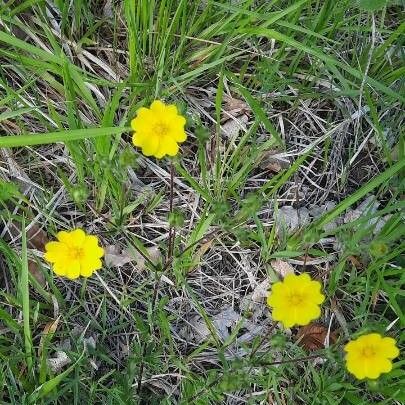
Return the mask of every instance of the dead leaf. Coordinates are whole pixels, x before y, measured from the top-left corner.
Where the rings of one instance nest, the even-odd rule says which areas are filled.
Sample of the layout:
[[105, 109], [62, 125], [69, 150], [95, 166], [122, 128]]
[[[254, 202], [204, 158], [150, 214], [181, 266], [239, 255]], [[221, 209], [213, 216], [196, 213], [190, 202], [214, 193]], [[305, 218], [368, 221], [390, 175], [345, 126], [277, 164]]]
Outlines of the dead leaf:
[[244, 114], [245, 115], [238, 116], [240, 117], [230, 119], [224, 123], [221, 127], [221, 133], [227, 138], [233, 138], [237, 136], [238, 136], [239, 132], [245, 128], [245, 125], [249, 120], [248, 116]]
[[309, 212], [307, 208], [303, 207], [297, 209], [291, 206], [287, 206], [280, 207], [275, 217], [278, 230], [285, 228], [291, 231], [293, 231], [308, 224], [310, 221], [310, 217]]
[[283, 261], [280, 259], [275, 259], [270, 262], [271, 266], [275, 271], [277, 274], [283, 278], [287, 275], [290, 274], [294, 274], [294, 268], [287, 262]]
[[64, 351], [59, 351], [56, 353], [56, 357], [47, 359], [47, 364], [53, 373], [58, 374], [61, 372], [64, 367], [71, 363], [70, 359]]
[[[46, 232], [42, 229], [37, 224], [33, 224], [26, 232], [27, 243], [27, 247], [31, 249], [35, 249], [41, 251], [45, 251], [45, 244], [49, 241]], [[15, 238], [21, 236], [21, 223], [17, 221], [12, 221], [9, 225], [8, 229], [11, 236]]]
[[209, 338], [214, 333], [220, 338], [225, 341], [230, 335], [237, 325], [243, 322], [243, 330], [240, 330], [241, 334], [239, 335], [237, 340], [239, 343], [244, 342], [249, 342], [257, 336], [261, 336], [266, 326], [261, 318], [259, 322], [252, 322], [244, 317], [241, 313], [237, 312], [231, 307], [224, 307], [219, 313], [211, 317], [213, 330], [212, 331], [210, 325], [206, 324], [203, 318], [197, 315], [190, 319], [184, 327], [179, 330], [179, 334], [188, 341], [199, 343]]
[[92, 336], [86, 338], [84, 338], [83, 341], [86, 349], [89, 350], [94, 350], [96, 347], [96, 341], [94, 337]]
[[[146, 265], [146, 260], [143, 255], [142, 255], [137, 251], [133, 248], [128, 248], [124, 251], [128, 252], [132, 252], [130, 254], [135, 258], [137, 265], [137, 267], [139, 271], [143, 271], [145, 269]], [[161, 259], [162, 258], [161, 253], [158, 247], [157, 246], [153, 246], [146, 249], [146, 255], [152, 263], [157, 264]]]
[[267, 277], [266, 279], [256, 286], [251, 296], [251, 301], [255, 303], [259, 303], [261, 302], [267, 297], [270, 284], [270, 281]]
[[[128, 247], [122, 250], [116, 245], [111, 245], [106, 247], [105, 248], [105, 262], [107, 266], [112, 267], [121, 267], [128, 263], [132, 262], [136, 262], [138, 270], [142, 271], [145, 269], [145, 265], [146, 259], [136, 250], [132, 247]], [[161, 254], [159, 249], [155, 246], [146, 249], [146, 255], [153, 263], [157, 263], [161, 258]]]
[[57, 328], [60, 318], [61, 317], [59, 317], [54, 320], [49, 322], [46, 324], [42, 333], [38, 349], [38, 357], [40, 357], [44, 347], [45, 341], [48, 337], [49, 335], [53, 335], [55, 332]]
[[261, 161], [260, 166], [262, 169], [271, 171], [277, 173], [285, 169], [289, 168], [291, 164], [289, 159], [282, 154], [279, 150], [275, 149], [266, 152]]
[[[363, 215], [372, 214], [376, 212], [380, 204], [374, 195], [369, 195], [355, 210], [349, 209], [344, 216], [343, 221], [345, 223], [349, 223], [354, 221], [358, 219]], [[378, 221], [378, 218], [373, 218], [369, 220], [369, 224], [371, 225]]]
[[332, 298], [330, 302], [331, 304], [331, 309], [337, 320], [346, 338], [349, 338], [350, 336], [349, 328], [348, 327], [347, 322], [339, 305], [336, 299]]
[[249, 115], [251, 110], [249, 105], [245, 101], [232, 97], [233, 96], [224, 95], [224, 99], [225, 103], [224, 104], [223, 113], [221, 119], [221, 123], [224, 123], [233, 117], [235, 118], [244, 115]]
[[44, 287], [46, 283], [46, 280], [43, 274], [39, 268], [39, 266], [37, 262], [29, 259], [28, 262], [28, 269], [31, 274], [37, 281], [42, 287]]
[[212, 45], [204, 46], [204, 48], [198, 50], [189, 58], [190, 62], [189, 69], [194, 69], [198, 67], [203, 64], [210, 55], [211, 55], [212, 51], [217, 45], [213, 44]]
[[36, 249], [40, 251], [45, 251], [45, 246], [48, 241], [47, 233], [36, 224], [33, 224], [27, 232], [27, 246], [32, 249]]
[[136, 259], [123, 251], [116, 245], [109, 245], [104, 248], [105, 254], [104, 258], [105, 262], [105, 264], [109, 267], [121, 267], [130, 262]]
[[347, 257], [349, 258], [348, 259], [351, 263], [356, 269], [363, 269], [364, 267], [362, 263], [358, 260], [358, 258], [352, 255], [351, 255]]
[[215, 239], [211, 239], [206, 242], [202, 244], [195, 254], [191, 265], [188, 270], [188, 272], [192, 272], [198, 265], [200, 263], [201, 259], [206, 252], [210, 249]]
[[[312, 323], [308, 325], [300, 328], [298, 332], [296, 337], [300, 345], [306, 349], [310, 351], [315, 351], [322, 348], [325, 348], [325, 340], [327, 336], [328, 332], [328, 328], [323, 325], [315, 323]], [[335, 343], [337, 339], [336, 332], [331, 332], [329, 335], [329, 339], [330, 343]]]
[[104, 17], [108, 18], [112, 18], [114, 14], [112, 8], [112, 0], [107, 0], [103, 8], [103, 13]]

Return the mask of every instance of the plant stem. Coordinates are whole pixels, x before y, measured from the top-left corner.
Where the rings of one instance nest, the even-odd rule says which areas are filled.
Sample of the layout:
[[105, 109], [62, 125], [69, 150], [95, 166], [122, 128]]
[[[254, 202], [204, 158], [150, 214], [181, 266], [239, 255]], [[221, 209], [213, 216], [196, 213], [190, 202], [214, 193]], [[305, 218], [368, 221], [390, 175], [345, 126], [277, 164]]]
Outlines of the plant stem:
[[[168, 249], [168, 254], [167, 259], [163, 268], [163, 271], [167, 269], [172, 261], [173, 257], [175, 236], [175, 229], [170, 222], [169, 228]], [[140, 365], [139, 370], [137, 381], [137, 388], [136, 393], [139, 397], [142, 387], [142, 381], [144, 369], [144, 359], [146, 355], [147, 349], [147, 342], [144, 342], [142, 346], [142, 357]], [[155, 280], [153, 292], [151, 305], [152, 309], [152, 316], [154, 315], [160, 282], [160, 277], [158, 269], [154, 265], [155, 275]], [[170, 215], [173, 211], [174, 187], [174, 166], [172, 160], [170, 163], [170, 192], [169, 209]], [[152, 337], [154, 331], [154, 327], [153, 322], [150, 326], [150, 332]]]
[[[173, 223], [170, 223], [169, 228], [168, 253], [167, 262], [171, 262], [174, 250], [175, 233], [175, 229], [172, 224]], [[174, 166], [172, 160], [170, 163], [170, 191], [169, 210], [170, 214], [169, 215], [173, 213], [173, 209], [174, 189]]]
[[29, 375], [31, 372], [33, 364], [32, 353], [32, 340], [30, 326], [30, 314], [29, 291], [29, 272], [28, 268], [27, 247], [26, 233], [25, 222], [25, 217], [23, 217], [22, 224], [22, 254], [21, 267], [20, 288], [20, 292], [22, 301], [23, 319], [24, 340], [25, 344], [25, 353], [28, 371]]

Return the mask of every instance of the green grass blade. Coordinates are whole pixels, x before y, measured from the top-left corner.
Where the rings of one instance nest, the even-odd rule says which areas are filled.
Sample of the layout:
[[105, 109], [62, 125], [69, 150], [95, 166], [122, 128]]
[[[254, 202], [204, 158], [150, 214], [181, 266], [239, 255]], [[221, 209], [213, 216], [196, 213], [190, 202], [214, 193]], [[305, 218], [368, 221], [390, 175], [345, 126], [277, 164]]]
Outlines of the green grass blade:
[[283, 146], [284, 144], [281, 138], [277, 132], [274, 126], [268, 118], [267, 115], [260, 105], [258, 101], [251, 95], [249, 91], [248, 92], [237, 79], [235, 75], [230, 74], [231, 78], [235, 82], [238, 89], [242, 95], [246, 100], [253, 112], [258, 119], [258, 120], [262, 122], [267, 131], [272, 135], [279, 145]]
[[405, 167], [405, 160], [401, 160], [390, 167], [385, 171], [374, 178], [359, 189], [336, 206], [333, 210], [326, 214], [317, 221], [314, 225], [321, 227], [329, 222], [338, 216], [348, 208], [374, 189], [384, 183], [389, 181], [395, 174]]
[[[364, 80], [364, 74], [356, 69], [341, 62], [332, 57], [325, 54], [317, 48], [307, 46], [279, 32], [272, 29], [258, 28], [245, 30], [244, 32], [248, 34], [253, 34], [266, 37], [270, 39], [274, 39], [287, 44], [299, 50], [307, 53], [316, 57], [329, 65], [339, 67], [354, 77], [360, 80]], [[365, 80], [369, 85], [373, 86], [378, 90], [398, 101], [405, 102], [405, 97], [376, 80], [366, 76]]]
[[23, 317], [24, 340], [26, 363], [27, 361], [28, 374], [30, 374], [33, 366], [33, 362], [32, 353], [33, 349], [32, 344], [32, 339], [30, 325], [30, 309], [29, 286], [29, 273], [28, 268], [27, 245], [25, 226], [25, 220], [23, 216], [22, 221], [22, 253], [20, 283], [20, 290], [22, 305]]
[[4, 136], [0, 137], [0, 148], [4, 148], [19, 147], [37, 145], [59, 142], [65, 142], [85, 139], [118, 134], [131, 131], [131, 128], [127, 127], [109, 127], [107, 128], [92, 128], [51, 132], [43, 134], [32, 134], [12, 136]]

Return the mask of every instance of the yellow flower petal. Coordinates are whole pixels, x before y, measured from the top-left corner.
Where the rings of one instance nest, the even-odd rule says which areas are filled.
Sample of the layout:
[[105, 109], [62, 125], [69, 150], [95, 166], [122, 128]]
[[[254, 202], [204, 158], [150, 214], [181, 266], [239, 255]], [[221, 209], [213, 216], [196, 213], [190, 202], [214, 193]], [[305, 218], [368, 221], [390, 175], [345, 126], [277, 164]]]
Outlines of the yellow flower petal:
[[347, 343], [344, 347], [344, 351], [345, 351], [349, 353], [350, 353], [356, 350], [357, 346], [356, 341], [351, 341]]
[[81, 275], [85, 277], [90, 277], [95, 271], [100, 269], [102, 267], [102, 263], [100, 259], [93, 259], [92, 261], [88, 261], [84, 263], [81, 264]]
[[381, 351], [383, 355], [389, 359], [393, 359], [399, 356], [399, 350], [396, 346], [396, 342], [395, 339], [388, 337], [384, 337], [381, 342]]
[[176, 106], [174, 105], [167, 105], [166, 110], [169, 115], [176, 116], [178, 115], [178, 111]]
[[56, 262], [61, 255], [64, 255], [66, 258], [68, 254], [68, 250], [66, 245], [62, 243], [53, 241], [54, 242], [48, 242], [45, 246], [45, 252], [44, 256], [45, 260], [51, 263], [52, 263]]
[[160, 112], [164, 111], [165, 107], [165, 105], [162, 101], [158, 100], [154, 100], [156, 101], [153, 101], [150, 107], [150, 111], [151, 110], [154, 112]]
[[53, 267], [53, 271], [59, 276], [65, 276], [67, 271], [66, 268], [66, 264], [63, 262], [56, 262]]
[[135, 132], [132, 137], [132, 141], [134, 145], [134, 146], [141, 147], [142, 147], [143, 143], [145, 139], [145, 134], [140, 132]]
[[165, 153], [170, 156], [174, 156], [178, 153], [179, 147], [175, 140], [174, 139], [167, 136], [163, 138], [162, 139], [161, 144], [163, 144], [164, 145]]
[[56, 236], [59, 241], [63, 243], [68, 244], [70, 241], [71, 240], [70, 233], [65, 231], [59, 231]]
[[184, 128], [173, 128], [169, 134], [169, 135], [173, 140], [179, 143], [181, 143], [185, 141], [187, 137], [186, 133], [184, 130]]
[[98, 239], [96, 236], [92, 235], [86, 235], [85, 240], [83, 244], [84, 254], [86, 256], [90, 256], [98, 259], [104, 256], [104, 249], [99, 246], [98, 243]]
[[71, 242], [73, 246], [82, 246], [84, 242], [86, 234], [85, 233], [82, 229], [76, 229], [70, 232]]
[[158, 150], [160, 142], [160, 141], [159, 137], [153, 136], [144, 139], [141, 146], [142, 148], [142, 153], [146, 156], [150, 156], [155, 155]]
[[79, 277], [80, 275], [80, 263], [78, 260], [74, 260], [76, 261], [73, 261], [66, 266], [66, 277], [70, 279], [75, 279]]

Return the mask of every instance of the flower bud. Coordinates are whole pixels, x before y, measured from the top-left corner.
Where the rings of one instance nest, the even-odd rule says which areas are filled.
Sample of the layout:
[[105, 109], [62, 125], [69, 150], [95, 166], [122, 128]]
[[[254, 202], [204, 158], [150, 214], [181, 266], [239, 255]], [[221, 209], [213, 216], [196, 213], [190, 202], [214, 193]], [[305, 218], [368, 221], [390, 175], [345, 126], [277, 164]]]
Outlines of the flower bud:
[[71, 190], [71, 195], [73, 200], [76, 204], [80, 204], [84, 203], [87, 199], [89, 194], [88, 189], [83, 185], [75, 185]]
[[183, 213], [179, 210], [176, 209], [172, 211], [174, 212], [169, 213], [168, 219], [169, 225], [175, 228], [179, 228], [183, 226], [184, 222], [184, 217]]
[[373, 241], [370, 246], [370, 252], [372, 256], [376, 257], [376, 258], [385, 256], [388, 253], [389, 249], [388, 245], [386, 243], [379, 241]]

